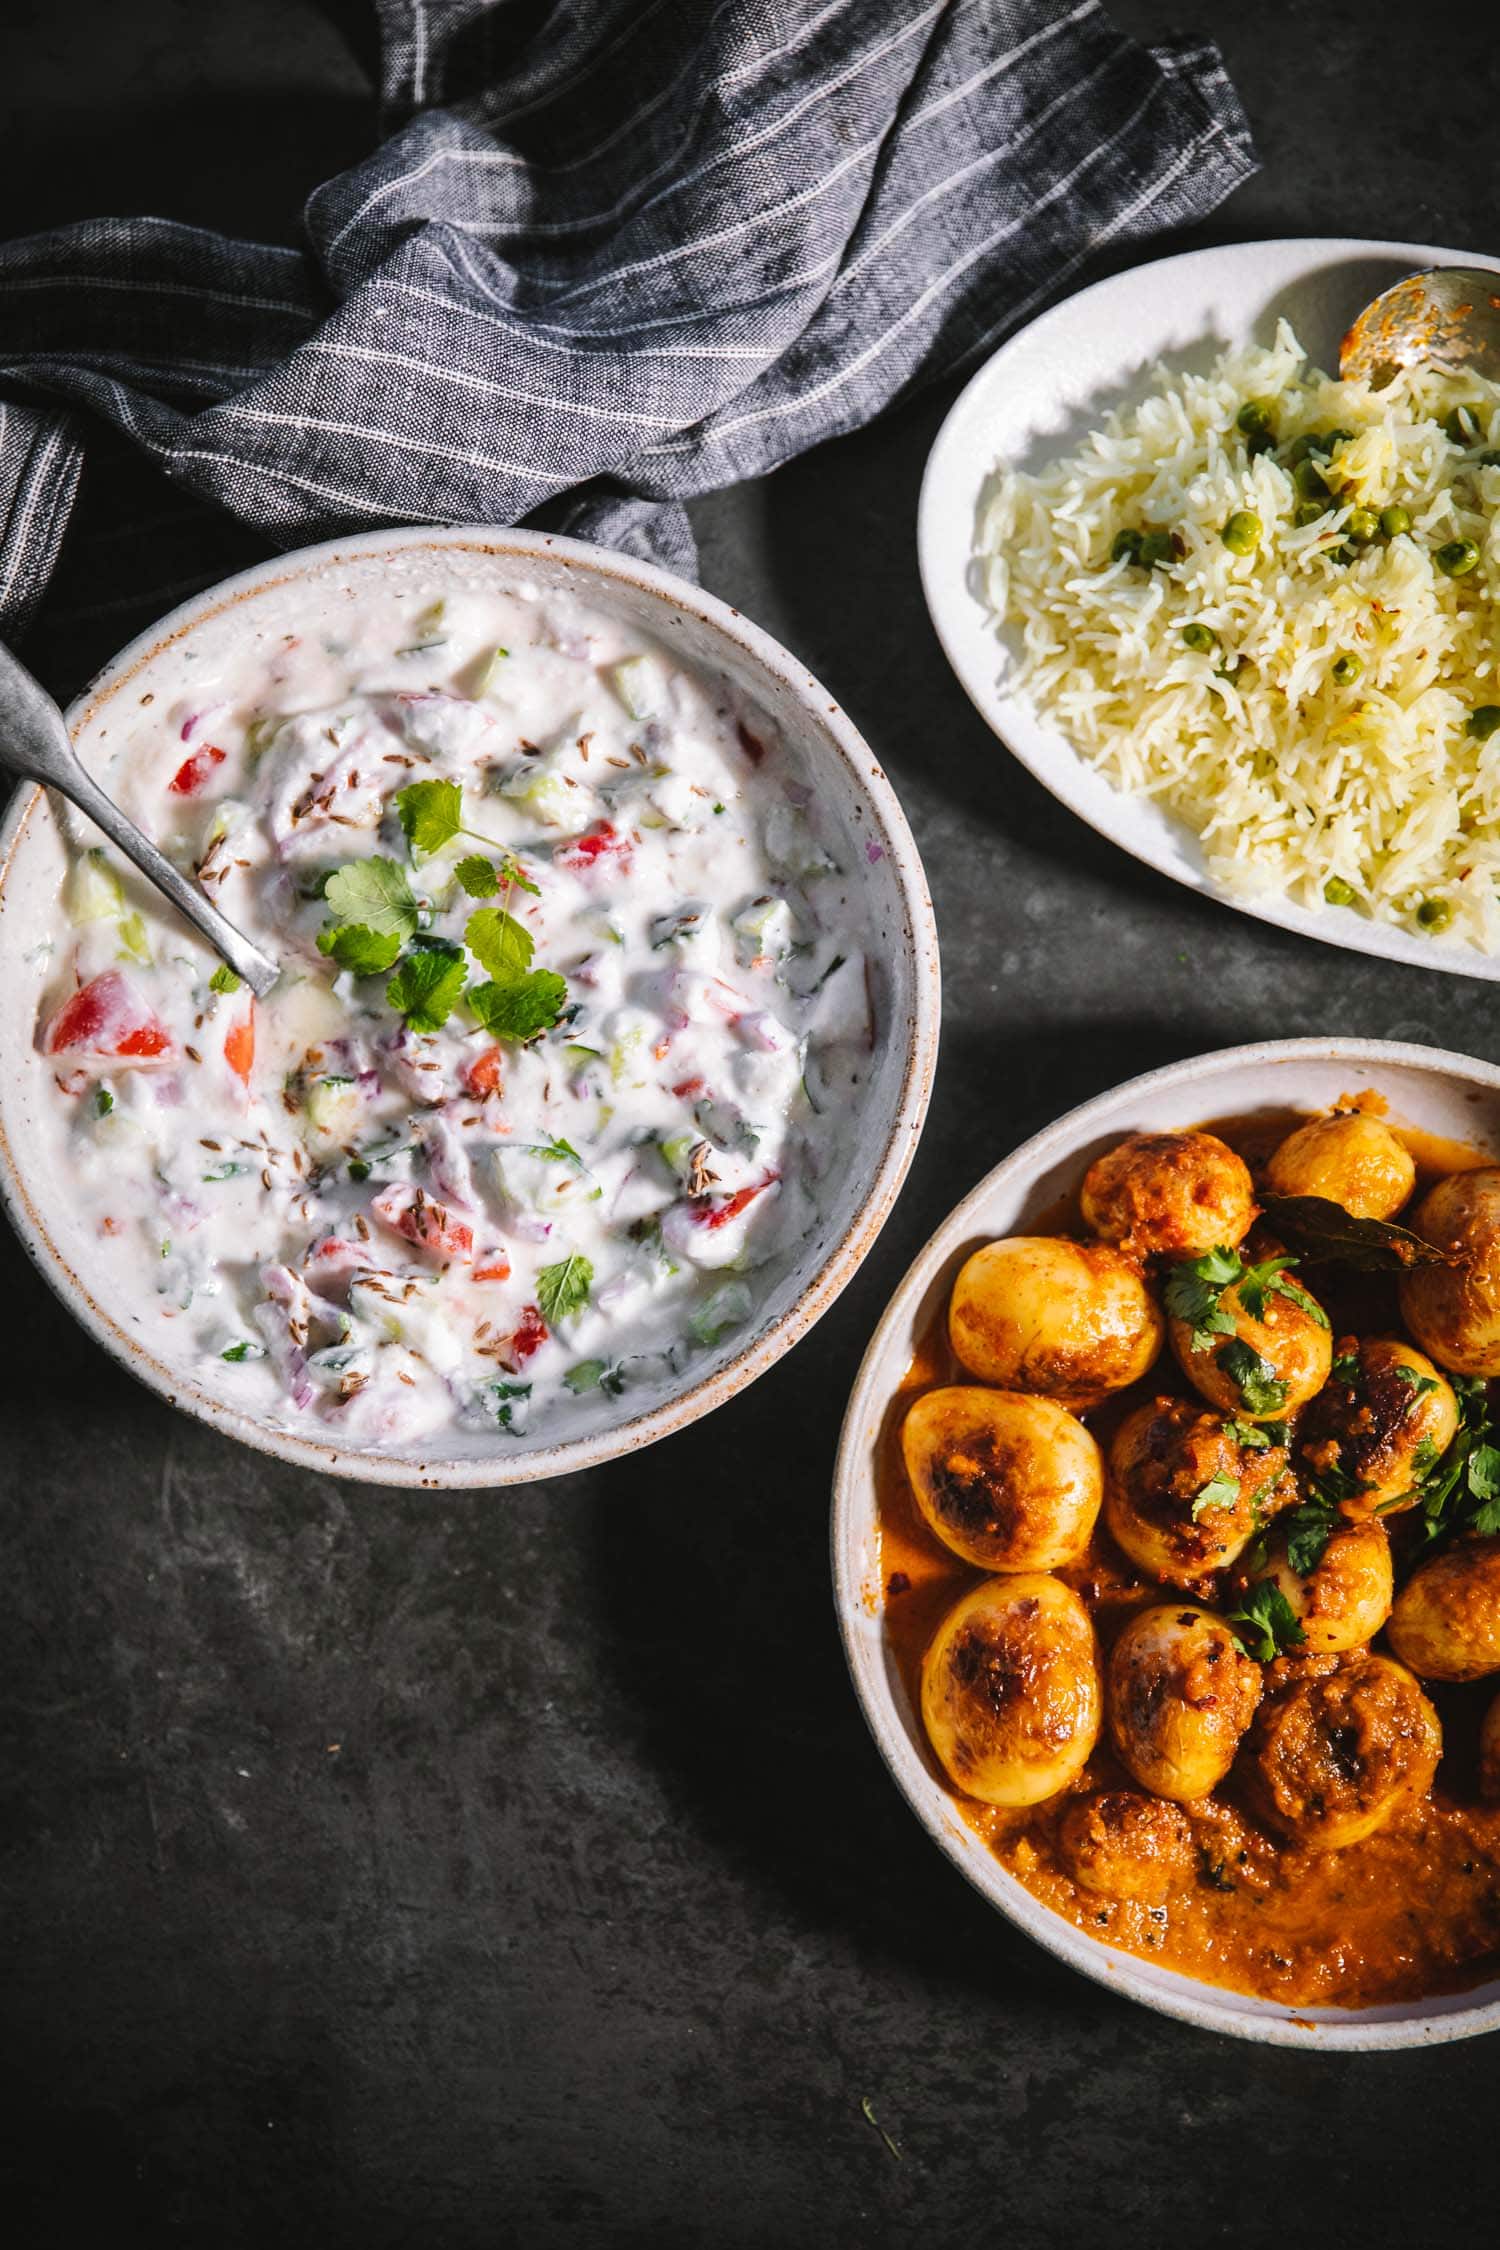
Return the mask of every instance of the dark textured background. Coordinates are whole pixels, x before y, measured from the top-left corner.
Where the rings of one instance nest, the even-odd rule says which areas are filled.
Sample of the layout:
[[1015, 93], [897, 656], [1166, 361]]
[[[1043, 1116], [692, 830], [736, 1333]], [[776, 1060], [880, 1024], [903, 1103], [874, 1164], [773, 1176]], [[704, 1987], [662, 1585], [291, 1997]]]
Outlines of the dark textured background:
[[[706, 581], [792, 644], [864, 724], [905, 798], [934, 887], [947, 967], [944, 1050], [930, 1126], [901, 1206], [857, 1284], [791, 1359], [718, 1417], [644, 1455], [571, 1483], [449, 1500], [336, 1485], [245, 1453], [154, 1401], [83, 1340], [7, 1239], [0, 1660], [6, 1757], [1, 2226], [24, 2244], [553, 2246], [1050, 2245], [1297, 2239], [1331, 2246], [1485, 2239], [1494, 2233], [1494, 2042], [1341, 2062], [1253, 2049], [1160, 2021], [1071, 1976], [991, 1913], [927, 1843], [886, 1778], [853, 1704], [829, 1611], [826, 1495], [839, 1406], [869, 1327], [905, 1263], [960, 1190], [1053, 1113], [1145, 1066], [1248, 1037], [1333, 1031], [1429, 1040], [1500, 1059], [1494, 987], [1373, 963], [1281, 935], [1176, 891], [1076, 825], [998, 750], [949, 678], [921, 611], [911, 547], [917, 477], [947, 394], [697, 511]], [[12, 233], [103, 210], [147, 210], [288, 240], [305, 190], [362, 151], [371, 127], [367, 23], [359, 0], [11, 0], [0, 16], [0, 223]], [[1130, 29], [1210, 28], [1221, 38], [1259, 135], [1266, 168], [1219, 216], [1217, 236], [1340, 231], [1474, 242], [1500, 210], [1498, 37], [1481, 7], [1443, 15], [1367, 1], [1118, 0]], [[898, 2161], [861, 2113], [866, 2098], [901, 2148]]]

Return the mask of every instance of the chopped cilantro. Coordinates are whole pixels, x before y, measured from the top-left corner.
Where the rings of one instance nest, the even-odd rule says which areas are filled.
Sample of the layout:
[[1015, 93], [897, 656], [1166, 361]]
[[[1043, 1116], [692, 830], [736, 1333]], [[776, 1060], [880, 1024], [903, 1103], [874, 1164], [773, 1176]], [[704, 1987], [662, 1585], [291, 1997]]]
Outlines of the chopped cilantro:
[[1336, 1355], [1331, 1362], [1330, 1379], [1356, 1389], [1362, 1378], [1362, 1364], [1357, 1350]]
[[1235, 1251], [1219, 1247], [1195, 1259], [1174, 1265], [1167, 1276], [1164, 1294], [1167, 1312], [1190, 1328], [1192, 1350], [1203, 1350], [1214, 1335], [1233, 1335], [1233, 1318], [1219, 1304], [1224, 1290], [1237, 1281], [1245, 1268]]
[[576, 1149], [565, 1139], [557, 1137], [545, 1143], [531, 1144], [518, 1144], [518, 1152], [533, 1155], [548, 1161], [570, 1163], [579, 1168], [583, 1169], [583, 1160]]
[[427, 856], [437, 853], [462, 830], [462, 793], [459, 784], [446, 780], [424, 780], [410, 784], [397, 793], [394, 801], [403, 830], [413, 854]]
[[1286, 1596], [1273, 1580], [1263, 1579], [1251, 1585], [1238, 1609], [1227, 1613], [1227, 1622], [1246, 1627], [1247, 1652], [1260, 1663], [1271, 1662], [1280, 1651], [1304, 1645], [1306, 1636]]
[[264, 1357], [263, 1347], [243, 1339], [224, 1349], [220, 1355], [221, 1359], [232, 1364], [239, 1364], [254, 1358]]
[[1413, 1401], [1430, 1392], [1436, 1391], [1440, 1386], [1436, 1377], [1424, 1375], [1407, 1364], [1398, 1362], [1394, 1368], [1394, 1373], [1409, 1386], [1413, 1394]]
[[101, 1117], [109, 1115], [115, 1106], [113, 1094], [105, 1087], [101, 1085], [96, 1089], [93, 1100], [94, 1115]]
[[222, 994], [231, 994], [239, 989], [242, 979], [226, 964], [221, 963], [212, 973], [209, 982], [211, 991]]
[[1238, 1389], [1242, 1402], [1251, 1414], [1274, 1414], [1285, 1405], [1288, 1394], [1288, 1384], [1277, 1377], [1271, 1363], [1242, 1339], [1234, 1336], [1216, 1352], [1216, 1362]]
[[465, 941], [490, 978], [503, 985], [520, 978], [529, 969], [534, 951], [534, 941], [529, 931], [509, 913], [499, 908], [481, 908], [469, 916], [465, 930]]
[[[333, 870], [324, 884], [324, 899], [335, 917], [334, 930], [355, 929], [405, 941], [416, 931], [418, 920], [417, 904], [402, 868], [394, 861], [378, 856], [347, 863]], [[324, 951], [335, 950], [320, 939]]]
[[386, 1001], [404, 1017], [411, 1028], [418, 1033], [435, 1033], [447, 1020], [463, 990], [466, 978], [466, 966], [460, 949], [432, 947], [410, 953], [387, 984]]
[[526, 1042], [552, 1026], [558, 1020], [566, 1000], [567, 987], [563, 978], [551, 971], [534, 971], [509, 983], [489, 982], [470, 988], [465, 998], [482, 1028], [495, 1038]]
[[500, 879], [493, 862], [482, 855], [474, 854], [460, 860], [454, 871], [459, 884], [472, 898], [494, 897], [500, 889]]
[[538, 1303], [543, 1317], [550, 1327], [577, 1314], [588, 1302], [594, 1278], [593, 1267], [588, 1259], [577, 1253], [570, 1253], [565, 1259], [541, 1268], [537, 1281]]
[[1192, 1520], [1198, 1523], [1207, 1511], [1234, 1507], [1240, 1496], [1239, 1480], [1225, 1472], [1219, 1472], [1202, 1486], [1193, 1501], [1191, 1510]]
[[1225, 1431], [1232, 1441], [1243, 1449], [1260, 1450], [1283, 1444], [1286, 1437], [1285, 1425], [1270, 1423], [1253, 1423], [1232, 1419], [1225, 1424]]
[[1285, 1519], [1287, 1556], [1290, 1567], [1298, 1576], [1305, 1577], [1317, 1568], [1339, 1523], [1338, 1512], [1320, 1500], [1313, 1499], [1290, 1510]]

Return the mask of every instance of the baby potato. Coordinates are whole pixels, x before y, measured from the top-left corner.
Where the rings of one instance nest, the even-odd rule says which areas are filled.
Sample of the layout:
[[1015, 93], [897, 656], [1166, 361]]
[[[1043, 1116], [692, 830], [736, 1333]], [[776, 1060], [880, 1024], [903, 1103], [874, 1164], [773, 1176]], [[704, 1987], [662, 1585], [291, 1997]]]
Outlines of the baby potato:
[[921, 1680], [921, 1705], [928, 1737], [938, 1758], [959, 1790], [985, 1803], [1016, 1808], [1042, 1802], [1074, 1781], [1094, 1748], [1101, 1724], [1101, 1695], [1096, 1640], [1088, 1611], [1078, 1595], [1056, 1578], [1038, 1572], [986, 1579], [958, 1602], [941, 1623], [925, 1656]]
[[1246, 1782], [1256, 1812], [1291, 1841], [1315, 1852], [1344, 1848], [1376, 1832], [1429, 1789], [1443, 1746], [1437, 1714], [1410, 1672], [1390, 1658], [1360, 1650], [1346, 1654], [1281, 1658], [1271, 1667], [1267, 1692], [1247, 1743]]
[[1421, 1677], [1452, 1682], [1472, 1681], [1500, 1669], [1500, 1535], [1460, 1540], [1417, 1569], [1396, 1597], [1387, 1637], [1397, 1655]]
[[1196, 1863], [1192, 1827], [1175, 1803], [1119, 1788], [1079, 1795], [1068, 1804], [1059, 1826], [1059, 1852], [1075, 1885], [1097, 1896], [1159, 1905], [1192, 1881]]
[[1490, 1702], [1482, 1724], [1480, 1740], [1480, 1785], [1482, 1797], [1491, 1802], [1500, 1802], [1500, 1694]]
[[1304, 1634], [1308, 1652], [1343, 1652], [1366, 1644], [1386, 1622], [1391, 1613], [1393, 1593], [1393, 1563], [1388, 1535], [1379, 1520], [1369, 1519], [1343, 1525], [1332, 1534], [1318, 1563], [1305, 1576], [1295, 1571], [1288, 1559], [1285, 1533], [1272, 1534], [1266, 1561], [1255, 1576], [1272, 1580], [1285, 1597]]
[[950, 1301], [949, 1328], [953, 1349], [968, 1373], [1003, 1388], [1051, 1396], [1067, 1407], [1085, 1409], [1142, 1376], [1158, 1356], [1163, 1338], [1163, 1319], [1135, 1264], [1112, 1246], [1053, 1237], [1017, 1237], [993, 1241], [972, 1254], [958, 1274]]
[[1254, 1291], [1255, 1311], [1245, 1304], [1242, 1293], [1252, 1285], [1249, 1275], [1225, 1288], [1218, 1297], [1218, 1311], [1232, 1322], [1233, 1332], [1198, 1334], [1191, 1322], [1173, 1314], [1168, 1323], [1173, 1351], [1190, 1382], [1211, 1405], [1236, 1418], [1279, 1420], [1297, 1411], [1320, 1391], [1327, 1380], [1332, 1358], [1332, 1331], [1320, 1308], [1310, 1311], [1311, 1295], [1298, 1283], [1295, 1297], [1268, 1285]]
[[1313, 1119], [1295, 1130], [1275, 1149], [1266, 1168], [1266, 1187], [1274, 1194], [1286, 1197], [1319, 1197], [1336, 1203], [1352, 1215], [1382, 1220], [1392, 1219], [1413, 1193], [1416, 1169], [1410, 1153], [1388, 1126], [1362, 1113], [1351, 1112]]
[[1401, 1276], [1400, 1297], [1403, 1320], [1415, 1338], [1440, 1366], [1457, 1373], [1487, 1376], [1500, 1375], [1500, 1167], [1485, 1167], [1448, 1176], [1436, 1183], [1419, 1204], [1410, 1222], [1415, 1233], [1459, 1259], [1453, 1266], [1416, 1266]]
[[989, 1571], [1045, 1571], [1079, 1560], [1086, 1548], [1101, 1504], [1103, 1476], [1099, 1447], [1084, 1426], [1052, 1399], [970, 1386], [951, 1386], [925, 1393], [909, 1410], [901, 1433], [905, 1463], [920, 1510], [936, 1535], [962, 1559]]
[[1301, 1456], [1317, 1475], [1352, 1481], [1354, 1489], [1340, 1504], [1350, 1517], [1398, 1514], [1418, 1504], [1420, 1479], [1450, 1445], [1458, 1427], [1458, 1403], [1452, 1387], [1424, 1354], [1398, 1338], [1342, 1339], [1331, 1380], [1309, 1408], [1298, 1435]]
[[1109, 1727], [1117, 1753], [1134, 1780], [1157, 1796], [1183, 1802], [1206, 1796], [1228, 1772], [1261, 1695], [1261, 1668], [1243, 1653], [1227, 1625], [1211, 1612], [1191, 1605], [1162, 1605], [1137, 1613], [1116, 1641], [1109, 1660], [1106, 1695]]
[[1171, 1585], [1187, 1587], [1234, 1561], [1263, 1522], [1297, 1498], [1284, 1447], [1265, 1443], [1258, 1426], [1205, 1411], [1194, 1401], [1162, 1397], [1148, 1402], [1125, 1419], [1111, 1444], [1105, 1498], [1105, 1522], [1119, 1546], [1145, 1571]]
[[1093, 1163], [1082, 1182], [1082, 1215], [1093, 1233], [1136, 1254], [1191, 1258], [1220, 1245], [1233, 1247], [1246, 1235], [1256, 1214], [1250, 1174], [1242, 1159], [1213, 1134], [1199, 1131], [1135, 1133]]

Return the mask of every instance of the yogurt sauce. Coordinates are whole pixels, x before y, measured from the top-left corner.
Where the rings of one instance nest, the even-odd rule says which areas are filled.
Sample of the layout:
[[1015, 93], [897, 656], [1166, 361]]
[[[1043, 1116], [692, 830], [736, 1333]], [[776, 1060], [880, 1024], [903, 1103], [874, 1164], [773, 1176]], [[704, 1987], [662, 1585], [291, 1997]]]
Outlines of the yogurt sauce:
[[453, 1423], [513, 1431], [566, 1420], [591, 1393], [657, 1388], [753, 1322], [774, 1264], [819, 1222], [875, 1044], [858, 882], [773, 723], [721, 678], [692, 672], [630, 622], [553, 592], [462, 584], [426, 600], [406, 581], [298, 634], [249, 633], [206, 666], [181, 655], [140, 712], [110, 784], [134, 816], [285, 969], [269, 999], [254, 1003], [166, 907], [155, 908], [101, 848], [76, 851], [64, 891], [69, 921], [37, 1036], [54, 1074], [70, 1195], [147, 1340], [158, 1321], [190, 1332], [186, 1360], [251, 1412], [365, 1448], [399, 1445]]

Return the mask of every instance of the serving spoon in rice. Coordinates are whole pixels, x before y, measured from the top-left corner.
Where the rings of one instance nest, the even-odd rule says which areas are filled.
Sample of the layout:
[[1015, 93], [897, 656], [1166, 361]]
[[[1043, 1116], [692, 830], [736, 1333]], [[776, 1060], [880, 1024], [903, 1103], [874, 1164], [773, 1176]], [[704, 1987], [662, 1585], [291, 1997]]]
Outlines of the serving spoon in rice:
[[279, 964], [238, 931], [118, 808], [86, 770], [75, 753], [62, 713], [52, 697], [11, 652], [0, 643], [0, 768], [58, 791], [88, 817], [172, 904], [258, 997], [265, 997], [280, 976]]
[[1500, 272], [1458, 267], [1431, 269], [1406, 276], [1367, 305], [1345, 335], [1340, 350], [1339, 371], [1342, 378], [1369, 381], [1380, 390], [1402, 369], [1426, 362], [1500, 381]]

